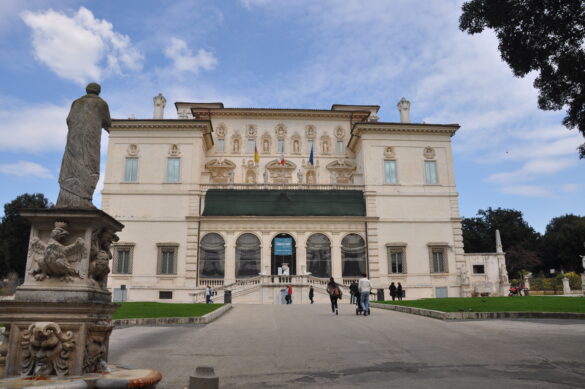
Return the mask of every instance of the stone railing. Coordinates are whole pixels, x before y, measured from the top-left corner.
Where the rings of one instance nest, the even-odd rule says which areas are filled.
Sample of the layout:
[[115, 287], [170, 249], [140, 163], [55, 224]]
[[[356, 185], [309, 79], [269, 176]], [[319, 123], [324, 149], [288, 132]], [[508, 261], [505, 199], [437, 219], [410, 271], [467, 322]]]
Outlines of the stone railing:
[[199, 283], [201, 286], [206, 286], [208, 285], [212, 287], [220, 287], [224, 286], [224, 280], [222, 279], [201, 279], [200, 278]]
[[[282, 286], [291, 285], [296, 286], [311, 285], [319, 289], [325, 290], [329, 281], [329, 278], [321, 278], [310, 275], [260, 275], [252, 278], [241, 279], [229, 284], [224, 284], [223, 280], [212, 280], [206, 279], [200, 280], [200, 286], [203, 287], [206, 285], [212, 286], [217, 294], [212, 298], [217, 302], [222, 300], [225, 290], [230, 290], [232, 293], [232, 297], [238, 296], [251, 289], [264, 286]], [[194, 298], [194, 302], [205, 302], [205, 290], [203, 289], [191, 294]], [[344, 294], [349, 293], [349, 285], [358, 279], [343, 279], [341, 286], [343, 290]], [[216, 286], [212, 283], [207, 281], [222, 282]]]
[[280, 184], [268, 183], [248, 184], [226, 183], [224, 184], [202, 184], [200, 188], [204, 191], [211, 189], [255, 190], [327, 190], [365, 190], [365, 185], [333, 184]]

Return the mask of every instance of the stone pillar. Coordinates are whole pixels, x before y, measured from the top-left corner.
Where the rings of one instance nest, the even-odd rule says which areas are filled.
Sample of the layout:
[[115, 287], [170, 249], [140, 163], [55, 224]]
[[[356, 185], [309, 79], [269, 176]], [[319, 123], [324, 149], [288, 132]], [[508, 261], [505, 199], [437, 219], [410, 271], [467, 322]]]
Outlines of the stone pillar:
[[296, 245], [296, 275], [304, 275], [306, 271], [306, 265], [307, 261], [306, 252], [306, 237], [304, 232], [300, 232], [297, 236]]
[[235, 238], [233, 232], [227, 232], [225, 251], [225, 265], [224, 282], [224, 286], [235, 282], [236, 277], [235, 266], [236, 266], [235, 259], [235, 253], [236, 243]]
[[411, 122], [410, 117], [410, 102], [403, 97], [398, 103], [397, 106], [398, 109], [400, 114], [400, 122], [403, 123], [409, 123]]
[[566, 295], [570, 294], [571, 292], [569, 281], [570, 280], [566, 277], [565, 276], [562, 280], [563, 288], [563, 294]]
[[332, 238], [331, 245], [331, 267], [332, 275], [338, 283], [342, 283], [342, 269], [341, 246], [341, 235], [338, 233], [334, 233]]
[[261, 266], [262, 272], [269, 271], [265, 274], [270, 276], [271, 272], [271, 252], [272, 248], [271, 235], [270, 233], [262, 233], [261, 262]]

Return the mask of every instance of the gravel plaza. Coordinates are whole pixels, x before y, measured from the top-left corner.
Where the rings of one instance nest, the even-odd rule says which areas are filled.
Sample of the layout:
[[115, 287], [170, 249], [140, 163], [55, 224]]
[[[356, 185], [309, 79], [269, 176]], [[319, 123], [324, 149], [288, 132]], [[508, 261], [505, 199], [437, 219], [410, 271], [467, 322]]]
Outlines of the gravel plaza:
[[585, 341], [585, 320], [518, 320], [444, 321], [392, 311], [373, 309], [370, 317], [356, 316], [354, 306], [341, 303], [339, 316], [334, 316], [326, 304], [294, 305], [237, 305], [214, 323], [196, 326], [134, 327], [116, 329], [111, 337], [109, 362], [158, 369], [164, 376], [159, 388], [184, 388], [197, 366], [212, 365], [220, 381], [220, 388], [320, 388], [324, 387], [349, 388], [361, 387], [376, 388], [400, 387], [405, 388], [492, 388], [509, 387], [532, 388], [585, 388], [585, 358], [583, 352]]

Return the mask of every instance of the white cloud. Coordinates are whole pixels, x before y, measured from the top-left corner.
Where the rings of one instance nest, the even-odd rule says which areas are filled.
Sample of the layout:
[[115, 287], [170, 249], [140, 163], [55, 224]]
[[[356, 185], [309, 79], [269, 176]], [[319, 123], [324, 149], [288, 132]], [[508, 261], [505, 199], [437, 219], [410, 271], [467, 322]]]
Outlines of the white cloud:
[[560, 158], [552, 159], [533, 159], [526, 163], [519, 169], [511, 172], [497, 173], [490, 175], [486, 180], [491, 182], [500, 183], [512, 183], [520, 181], [528, 181], [540, 176], [556, 173], [569, 167], [576, 165], [579, 161], [575, 158]]
[[99, 81], [111, 74], [122, 74], [123, 68], [134, 71], [142, 69], [142, 55], [137, 49], [133, 47], [128, 36], [115, 32], [111, 23], [105, 20], [96, 19], [90, 10], [81, 7], [76, 14], [71, 17], [51, 9], [38, 13], [27, 11], [22, 13], [22, 19], [33, 31], [33, 46], [35, 55], [38, 60], [46, 65], [59, 76], [82, 84], [88, 81]]
[[212, 53], [200, 48], [195, 56], [185, 41], [171, 36], [170, 46], [165, 49], [165, 55], [174, 62], [174, 70], [181, 72], [190, 72], [196, 74], [198, 73], [200, 69], [210, 70], [214, 69], [218, 62]]
[[585, 186], [584, 184], [565, 184], [561, 186], [561, 190], [564, 192], [570, 193], [574, 193], [583, 189]]
[[39, 152], [53, 151], [63, 149], [65, 143], [67, 131], [66, 118], [68, 114], [69, 107], [49, 104], [43, 104], [41, 105], [10, 105], [0, 111], [0, 150]]
[[532, 185], [507, 185], [509, 186], [502, 187], [500, 191], [503, 193], [523, 196], [530, 197], [543, 197], [547, 198], [554, 197], [553, 192], [549, 188], [540, 186]]
[[46, 168], [34, 162], [26, 161], [19, 161], [19, 162], [7, 164], [0, 164], [0, 174], [12, 175], [13, 176], [25, 177], [48, 178], [48, 179], [53, 178], [53, 176], [50, 171]]

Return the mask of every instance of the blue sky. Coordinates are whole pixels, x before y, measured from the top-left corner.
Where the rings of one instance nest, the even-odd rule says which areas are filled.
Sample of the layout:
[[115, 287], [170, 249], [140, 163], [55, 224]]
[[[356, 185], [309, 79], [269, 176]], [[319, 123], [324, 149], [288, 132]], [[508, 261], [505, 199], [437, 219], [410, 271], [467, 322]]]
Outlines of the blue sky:
[[576, 130], [570, 132], [560, 124], [564, 112], [538, 111], [532, 77], [517, 79], [500, 59], [495, 37], [490, 31], [472, 37], [457, 30], [462, 0], [394, 0], [390, 1], [236, 0], [230, 1], [164, 0], [86, 1], [72, 0], [0, 0], [0, 205], [23, 193], [43, 192], [54, 202], [58, 193], [57, 179], [67, 130], [65, 120], [71, 102], [82, 95], [88, 81], [98, 81], [114, 118], [152, 117], [152, 97], [161, 92], [167, 97], [166, 118], [176, 118], [173, 101], [220, 101], [229, 107], [330, 108], [332, 104], [379, 104], [381, 121], [398, 121], [397, 103], [403, 95], [411, 101], [411, 118], [416, 122], [461, 124], [461, 128], [453, 139], [456, 175], [462, 216], [469, 217], [490, 206], [519, 209], [534, 228], [542, 233], [551, 218], [568, 213], [585, 215], [585, 162], [578, 159], [576, 148], [584, 140]]

